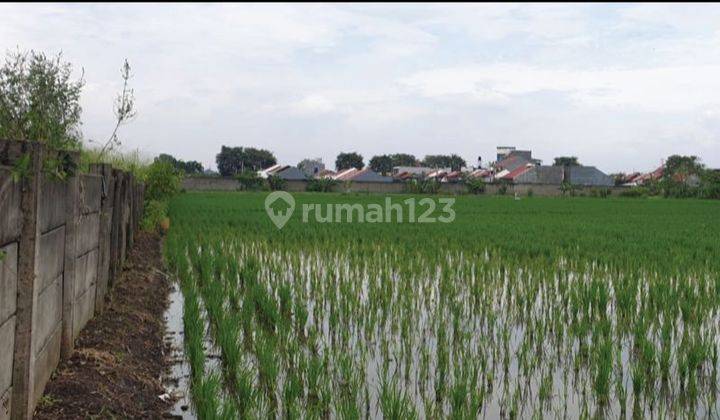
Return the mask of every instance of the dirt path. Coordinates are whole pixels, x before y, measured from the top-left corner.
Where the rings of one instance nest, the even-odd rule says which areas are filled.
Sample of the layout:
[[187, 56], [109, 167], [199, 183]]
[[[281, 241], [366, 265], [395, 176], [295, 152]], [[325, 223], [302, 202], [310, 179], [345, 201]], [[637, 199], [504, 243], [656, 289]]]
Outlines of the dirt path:
[[80, 334], [71, 357], [61, 362], [48, 385], [35, 413], [35, 419], [80, 418], [161, 418], [169, 405], [158, 398], [164, 391], [159, 379], [165, 367], [163, 345], [164, 324], [163, 315], [168, 303], [169, 282], [159, 270], [162, 266], [159, 236], [141, 232], [137, 237], [124, 270], [111, 288], [105, 312], [91, 320]]

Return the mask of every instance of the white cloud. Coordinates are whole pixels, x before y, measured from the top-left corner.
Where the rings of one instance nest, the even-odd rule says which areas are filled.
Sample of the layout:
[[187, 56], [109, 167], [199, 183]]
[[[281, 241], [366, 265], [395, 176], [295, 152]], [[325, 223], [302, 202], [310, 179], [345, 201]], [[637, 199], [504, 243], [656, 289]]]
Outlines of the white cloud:
[[291, 109], [300, 114], [325, 114], [333, 111], [337, 108], [334, 103], [323, 95], [315, 94], [311, 94], [305, 96], [296, 103], [291, 104]]
[[120, 87], [119, 67], [126, 56], [133, 66], [139, 117], [121, 133], [128, 149], [141, 148], [151, 153], [170, 152], [181, 158], [211, 163], [221, 144], [245, 144], [273, 149], [281, 161], [296, 162], [304, 157], [320, 155], [331, 163], [339, 150], [357, 150], [365, 154], [403, 151], [417, 154], [455, 152], [473, 161], [478, 155], [490, 156], [496, 143], [513, 143], [533, 149], [547, 160], [554, 154], [576, 153], [585, 161], [610, 170], [654, 166], [664, 154], [685, 151], [700, 155], [711, 165], [720, 166], [720, 124], [716, 115], [720, 105], [720, 7], [711, 5], [443, 4], [414, 5], [394, 4], [273, 4], [0, 4], [0, 50], [19, 47], [64, 53], [66, 59], [85, 71], [87, 83], [83, 98], [85, 137], [104, 139], [112, 122], [112, 99]]
[[401, 80], [402, 83], [426, 97], [437, 98], [454, 95], [465, 95], [483, 102], [511, 105], [510, 97], [548, 91], [554, 91], [566, 94], [580, 105], [619, 107], [632, 107], [641, 110], [662, 112], [675, 111], [689, 111], [696, 108], [720, 103], [716, 93], [720, 88], [720, 64], [711, 66], [651, 68], [627, 70], [560, 70], [510, 65], [476, 66], [438, 69], [419, 72]]

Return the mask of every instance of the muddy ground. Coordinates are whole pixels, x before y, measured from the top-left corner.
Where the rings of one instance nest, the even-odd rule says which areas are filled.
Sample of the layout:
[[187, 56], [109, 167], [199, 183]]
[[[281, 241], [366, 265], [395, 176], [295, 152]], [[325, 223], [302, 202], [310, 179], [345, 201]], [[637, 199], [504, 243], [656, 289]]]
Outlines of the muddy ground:
[[170, 405], [158, 397], [165, 392], [159, 379], [165, 368], [164, 355], [164, 312], [168, 304], [169, 281], [162, 272], [162, 260], [159, 235], [140, 232], [137, 236], [123, 271], [113, 284], [108, 294], [104, 313], [92, 319], [82, 331], [76, 341], [74, 350], [70, 358], [61, 362], [48, 385], [35, 413], [35, 419], [80, 418], [161, 418]]

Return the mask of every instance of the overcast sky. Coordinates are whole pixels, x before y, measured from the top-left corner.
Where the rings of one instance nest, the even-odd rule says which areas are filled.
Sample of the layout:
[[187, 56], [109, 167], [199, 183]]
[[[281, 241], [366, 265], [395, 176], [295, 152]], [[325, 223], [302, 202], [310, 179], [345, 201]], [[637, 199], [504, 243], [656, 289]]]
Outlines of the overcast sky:
[[716, 5], [490, 5], [423, 5], [167, 4], [97, 5], [1, 4], [0, 9], [0, 47], [3, 51], [18, 48], [60, 53], [80, 71], [84, 68], [86, 84], [82, 100], [85, 139], [107, 138], [113, 125], [112, 102], [120, 86], [119, 68], [126, 57], [133, 67], [138, 117], [120, 132], [126, 150], [139, 148], [151, 157], [162, 152], [215, 167], [214, 158], [221, 145], [251, 146], [271, 149], [282, 163], [294, 164], [306, 157], [321, 157], [332, 166], [338, 151], [358, 151], [368, 160], [374, 154], [405, 152], [421, 157], [427, 154], [458, 153], [470, 163], [493, 157], [496, 145], [516, 145], [549, 162], [557, 155], [577, 155], [582, 163], [610, 172], [654, 169], [668, 154], [697, 154], [709, 166], [720, 167], [720, 7]]

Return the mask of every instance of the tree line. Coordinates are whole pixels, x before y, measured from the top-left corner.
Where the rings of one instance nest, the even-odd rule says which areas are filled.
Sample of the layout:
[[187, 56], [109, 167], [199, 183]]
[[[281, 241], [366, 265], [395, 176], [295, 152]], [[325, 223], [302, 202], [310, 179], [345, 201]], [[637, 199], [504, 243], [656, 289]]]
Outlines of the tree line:
[[[401, 166], [408, 166], [412, 167], [419, 166], [435, 168], [449, 168], [454, 171], [460, 170], [461, 168], [466, 166], [466, 161], [461, 157], [455, 154], [447, 155], [428, 155], [422, 160], [418, 159], [412, 154], [399, 153], [397, 154], [386, 154], [373, 156], [367, 165], [374, 171], [383, 174], [387, 174], [392, 173], [394, 167]], [[337, 156], [335, 164], [336, 170], [343, 170], [353, 168], [361, 169], [365, 166], [362, 156], [356, 152], [350, 152], [348, 153], [341, 153]]]
[[[250, 147], [230, 147], [222, 145], [220, 153], [216, 154], [216, 162], [219, 174], [223, 176], [234, 176], [247, 171], [257, 171], [277, 164], [277, 159], [273, 153], [267, 150]], [[466, 165], [465, 160], [456, 154], [446, 155], [429, 155], [422, 159], [417, 159], [413, 154], [398, 153], [372, 156], [367, 165], [374, 171], [383, 174], [390, 174], [395, 166], [424, 166], [436, 168], [451, 168], [451, 170], [459, 170]], [[335, 163], [335, 170], [339, 171], [354, 168], [361, 169], [366, 166], [363, 156], [356, 152], [342, 152], [337, 155]]]

